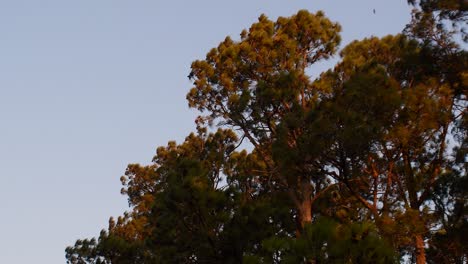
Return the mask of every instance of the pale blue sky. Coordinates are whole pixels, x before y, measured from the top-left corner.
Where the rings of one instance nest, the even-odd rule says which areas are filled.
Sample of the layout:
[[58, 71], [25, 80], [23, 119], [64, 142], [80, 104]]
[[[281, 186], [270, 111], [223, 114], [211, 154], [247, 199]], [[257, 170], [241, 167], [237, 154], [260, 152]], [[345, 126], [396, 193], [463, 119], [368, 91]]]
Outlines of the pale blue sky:
[[64, 263], [64, 248], [79, 238], [97, 236], [102, 228], [107, 227], [109, 216], [121, 214], [127, 205], [125, 198], [120, 195], [120, 178], [128, 163], [150, 163], [156, 147], [174, 139], [180, 141], [194, 128], [193, 120], [196, 112], [188, 109], [184, 95], [192, 87], [187, 78], [190, 62], [202, 57], [228, 35], [235, 37], [262, 13], [275, 20], [277, 16], [289, 16], [301, 9], [313, 11], [324, 10], [327, 16], [342, 25], [343, 44], [371, 35], [381, 36], [400, 32], [409, 20], [409, 8], [404, 0], [302, 0], [294, 1], [268, 0], [239, 0], [235, 1], [205, 0], [191, 1], [125, 0], [0, 0], [0, 216], [0, 263]]

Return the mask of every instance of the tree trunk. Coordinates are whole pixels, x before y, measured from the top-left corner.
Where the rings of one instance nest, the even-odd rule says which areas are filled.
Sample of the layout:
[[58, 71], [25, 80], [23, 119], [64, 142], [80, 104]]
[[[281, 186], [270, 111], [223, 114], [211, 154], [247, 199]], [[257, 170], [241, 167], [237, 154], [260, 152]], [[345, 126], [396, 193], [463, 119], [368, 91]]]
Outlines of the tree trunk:
[[299, 217], [301, 228], [302, 229], [308, 223], [312, 222], [312, 214], [311, 210], [312, 210], [311, 200], [310, 199], [306, 199], [302, 201], [299, 209]]
[[421, 234], [417, 234], [415, 237], [416, 253], [415, 251], [416, 257], [416, 263], [419, 264], [425, 264], [426, 262], [425, 249], [424, 244], [424, 240], [422, 235]]
[[[299, 209], [299, 213], [300, 229], [298, 229], [297, 236], [300, 236], [304, 230], [305, 225], [311, 223], [312, 221], [312, 201], [310, 195], [303, 197], [303, 199], [301, 202]], [[307, 259], [305, 263], [308, 264], [314, 264], [317, 262], [313, 259]]]
[[298, 215], [301, 232], [305, 225], [312, 222], [312, 188], [309, 182], [303, 182], [301, 185], [301, 189], [300, 193], [301, 193], [298, 206]]

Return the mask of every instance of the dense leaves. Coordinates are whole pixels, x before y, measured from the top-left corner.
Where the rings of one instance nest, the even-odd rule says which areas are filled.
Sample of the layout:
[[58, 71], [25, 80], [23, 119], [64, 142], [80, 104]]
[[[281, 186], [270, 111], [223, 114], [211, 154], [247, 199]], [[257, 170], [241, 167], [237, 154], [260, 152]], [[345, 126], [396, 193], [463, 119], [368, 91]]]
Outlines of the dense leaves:
[[[203, 115], [197, 118], [197, 133], [191, 133], [181, 145], [170, 141], [167, 146], [158, 148], [152, 164], [147, 166], [131, 164], [121, 179], [131, 210], [116, 219], [110, 218], [108, 229], [102, 231], [98, 239], [79, 240], [65, 251], [68, 263], [394, 263], [405, 259], [420, 263], [463, 263], [467, 261], [467, 148], [467, 54], [457, 43], [457, 32], [439, 26], [433, 15], [439, 11], [440, 19], [450, 19], [459, 24], [466, 11], [461, 2], [420, 1], [417, 17], [402, 35], [368, 38], [352, 42], [340, 51], [341, 59], [334, 68], [312, 80], [307, 73], [309, 66], [334, 55], [338, 51], [340, 26], [326, 18], [322, 12], [312, 14], [304, 10], [288, 18], [282, 17], [273, 22], [263, 15], [249, 29], [242, 32], [239, 41], [228, 38], [208, 53], [205, 59], [194, 61], [189, 77], [195, 85], [186, 96], [190, 106], [199, 109]], [[250, 151], [240, 149], [245, 139], [251, 144]]]

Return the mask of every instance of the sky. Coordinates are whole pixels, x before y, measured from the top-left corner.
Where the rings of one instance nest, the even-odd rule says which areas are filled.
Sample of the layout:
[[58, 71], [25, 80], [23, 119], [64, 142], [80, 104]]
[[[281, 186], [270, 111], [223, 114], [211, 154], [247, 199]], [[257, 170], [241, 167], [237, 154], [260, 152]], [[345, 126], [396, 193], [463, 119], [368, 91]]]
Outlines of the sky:
[[[405, 0], [268, 0], [239, 0], [235, 1], [203, 0], [193, 1], [125, 0], [0, 0], [0, 263], [42, 263], [46, 264], [65, 263], [64, 249], [77, 239], [98, 236], [101, 229], [107, 227], [109, 217], [121, 215], [129, 207], [125, 197], [120, 194], [121, 185], [119, 179], [129, 163], [149, 164], [158, 146], [164, 145], [170, 140], [182, 141], [195, 128], [194, 119], [198, 113], [188, 108], [185, 95], [192, 86], [187, 77], [192, 61], [204, 58], [207, 52], [228, 36], [238, 39], [242, 29], [247, 28], [263, 13], [274, 20], [279, 16], [290, 16], [302, 8], [314, 12], [322, 9], [328, 17], [342, 25], [342, 47], [354, 39], [399, 33], [410, 20], [410, 10]], [[335, 57], [331, 61], [312, 68], [311, 75], [316, 75], [337, 61]]]

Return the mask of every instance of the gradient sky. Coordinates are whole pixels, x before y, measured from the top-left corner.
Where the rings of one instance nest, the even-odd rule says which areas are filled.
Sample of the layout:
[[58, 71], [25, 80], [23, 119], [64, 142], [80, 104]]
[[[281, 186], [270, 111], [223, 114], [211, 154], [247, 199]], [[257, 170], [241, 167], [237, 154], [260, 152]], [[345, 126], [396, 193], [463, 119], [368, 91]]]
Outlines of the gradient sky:
[[[0, 263], [64, 263], [64, 248], [79, 238], [97, 236], [100, 230], [107, 227], [109, 216], [119, 216], [127, 207], [127, 202], [120, 192], [120, 178], [128, 163], [149, 164], [158, 145], [165, 145], [168, 140], [180, 141], [195, 128], [193, 120], [197, 113], [187, 107], [185, 95], [192, 86], [187, 77], [192, 60], [201, 58], [228, 35], [236, 39], [243, 28], [248, 28], [262, 12], [274, 20], [279, 16], [290, 16], [302, 8], [311, 11], [324, 10], [327, 17], [342, 24], [343, 44], [372, 35], [381, 36], [398, 33], [410, 19], [410, 12], [405, 0], [299, 0], [295, 1], [273, 0], [243, 0], [231, 1], [209, 0], [188, 1], [128, 0], [0, 0], [0, 250]], [[314, 76], [330, 63], [312, 69]]]

